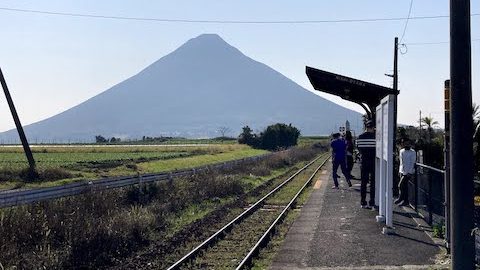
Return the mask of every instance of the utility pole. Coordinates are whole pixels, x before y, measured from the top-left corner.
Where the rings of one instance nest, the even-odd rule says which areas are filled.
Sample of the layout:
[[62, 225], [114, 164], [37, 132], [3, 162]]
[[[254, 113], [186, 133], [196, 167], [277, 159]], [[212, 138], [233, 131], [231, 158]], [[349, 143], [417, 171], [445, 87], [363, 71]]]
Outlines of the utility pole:
[[472, 100], [471, 69], [471, 40], [470, 17], [470, 0], [450, 0], [450, 46], [451, 112], [450, 125], [451, 135], [450, 154], [451, 204], [450, 208], [451, 218], [451, 241], [452, 269], [475, 269], [475, 255], [474, 238], [472, 234], [473, 226], [473, 210], [474, 206], [473, 195], [473, 146]]
[[35, 171], [35, 161], [26, 137], [22, 126], [16, 110], [12, 99], [7, 86], [4, 76], [0, 68], [0, 81], [5, 94], [6, 99], [16, 126], [19, 136], [23, 146], [23, 148], [29, 164], [31, 176]]
[[421, 131], [422, 129], [422, 114], [420, 109], [419, 114], [419, 127]]
[[[394, 56], [393, 79], [393, 89], [395, 93], [394, 98], [394, 120], [393, 143], [392, 148], [393, 146], [393, 150], [392, 152], [395, 157], [396, 153], [396, 149], [397, 131], [397, 112], [398, 104], [397, 106], [398, 98], [398, 44], [398, 37], [395, 37], [394, 42]], [[398, 195], [398, 179], [397, 175], [394, 171], [396, 170], [394, 168], [392, 177], [393, 181], [393, 187], [394, 195]]]

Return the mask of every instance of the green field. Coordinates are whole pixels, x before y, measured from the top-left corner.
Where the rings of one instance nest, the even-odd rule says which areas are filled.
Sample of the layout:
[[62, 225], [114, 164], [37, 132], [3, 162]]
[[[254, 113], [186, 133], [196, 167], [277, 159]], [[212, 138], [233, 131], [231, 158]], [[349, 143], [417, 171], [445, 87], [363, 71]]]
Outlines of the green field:
[[[253, 149], [245, 145], [231, 144], [208, 144], [204, 145], [153, 146], [143, 145], [127, 146], [123, 145], [109, 146], [104, 145], [98, 146], [91, 145], [83, 146], [41, 146], [32, 148], [37, 167], [39, 172], [47, 172], [48, 177], [39, 181], [25, 183], [21, 176], [22, 172], [27, 168], [28, 164], [21, 147], [0, 147], [0, 189], [18, 187], [26, 185], [31, 187], [56, 185], [84, 179], [95, 179], [113, 176], [134, 175], [141, 173], [159, 172], [193, 167], [247, 157], [262, 154], [266, 151]], [[59, 172], [64, 172], [68, 177], [61, 173], [57, 176], [50, 171]]]
[[[36, 187], [53, 186], [86, 179], [96, 179], [117, 176], [124, 176], [184, 169], [253, 156], [263, 154], [267, 151], [255, 149], [245, 145], [240, 145], [233, 140], [227, 140], [223, 141], [210, 139], [188, 140], [168, 140], [168, 144], [142, 144], [134, 145], [116, 144], [62, 145], [39, 145], [31, 146], [40, 177], [34, 181], [29, 180], [26, 174], [28, 164], [21, 146], [0, 146], [0, 189], [7, 189], [25, 187]], [[321, 141], [324, 137], [301, 137], [298, 143], [301, 147]]]

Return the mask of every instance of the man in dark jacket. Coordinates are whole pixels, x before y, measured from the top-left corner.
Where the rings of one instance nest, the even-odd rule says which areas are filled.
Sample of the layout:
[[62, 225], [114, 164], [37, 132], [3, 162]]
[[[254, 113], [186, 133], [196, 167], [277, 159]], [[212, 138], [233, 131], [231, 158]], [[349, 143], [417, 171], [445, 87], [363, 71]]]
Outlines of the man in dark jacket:
[[[374, 126], [372, 121], [367, 121], [366, 126], [366, 131], [359, 136], [356, 142], [357, 143], [357, 147], [361, 154], [361, 207], [364, 208], [375, 207], [375, 159], [376, 143], [374, 130]], [[366, 197], [367, 189], [367, 185], [370, 181], [370, 194], [369, 207], [367, 207]]]
[[332, 156], [333, 168], [332, 177], [334, 181], [334, 189], [338, 188], [338, 182], [337, 178], [338, 178], [337, 172], [339, 165], [341, 168], [341, 170], [346, 179], [348, 186], [351, 187], [352, 185], [350, 179], [350, 175], [348, 172], [346, 165], [346, 143], [344, 139], [340, 137], [340, 133], [333, 134], [333, 139], [331, 143], [332, 151]]

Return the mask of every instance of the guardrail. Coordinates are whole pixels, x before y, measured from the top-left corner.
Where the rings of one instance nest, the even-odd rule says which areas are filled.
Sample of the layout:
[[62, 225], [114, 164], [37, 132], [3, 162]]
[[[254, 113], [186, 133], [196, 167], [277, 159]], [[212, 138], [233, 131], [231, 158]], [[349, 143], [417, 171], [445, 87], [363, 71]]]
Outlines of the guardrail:
[[0, 208], [13, 206], [31, 203], [80, 194], [92, 190], [99, 190], [123, 187], [136, 184], [153, 182], [172, 179], [178, 177], [192, 175], [202, 171], [216, 169], [227, 169], [240, 164], [248, 162], [257, 162], [276, 153], [268, 153], [262, 155], [234, 160], [182, 170], [170, 171], [158, 173], [154, 173], [132, 176], [107, 178], [98, 180], [83, 180], [79, 182], [53, 187], [33, 189], [23, 190], [9, 190], [0, 192]]

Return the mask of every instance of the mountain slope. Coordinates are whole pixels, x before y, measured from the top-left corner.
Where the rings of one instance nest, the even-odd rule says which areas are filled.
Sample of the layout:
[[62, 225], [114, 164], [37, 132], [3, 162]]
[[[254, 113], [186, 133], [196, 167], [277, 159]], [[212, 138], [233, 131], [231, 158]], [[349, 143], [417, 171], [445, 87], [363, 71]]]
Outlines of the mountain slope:
[[[58, 141], [75, 140], [90, 140], [99, 134], [104, 136], [139, 137], [143, 135], [154, 136], [162, 135], [192, 137], [209, 137], [218, 136], [216, 130], [222, 126], [230, 127], [233, 135], [237, 135], [245, 124], [255, 129], [261, 129], [275, 122], [291, 123], [301, 129], [303, 135], [329, 134], [336, 123], [339, 125], [349, 119], [352, 124], [359, 123], [360, 114], [342, 107], [310, 92], [269, 67], [249, 58], [215, 34], [205, 34], [190, 40], [173, 52], [155, 62], [136, 75], [116, 85], [104, 92], [66, 111], [42, 121], [26, 126], [25, 131], [30, 139], [41, 141], [54, 139]], [[0, 139], [5, 140], [17, 137], [14, 129], [0, 134]]]

